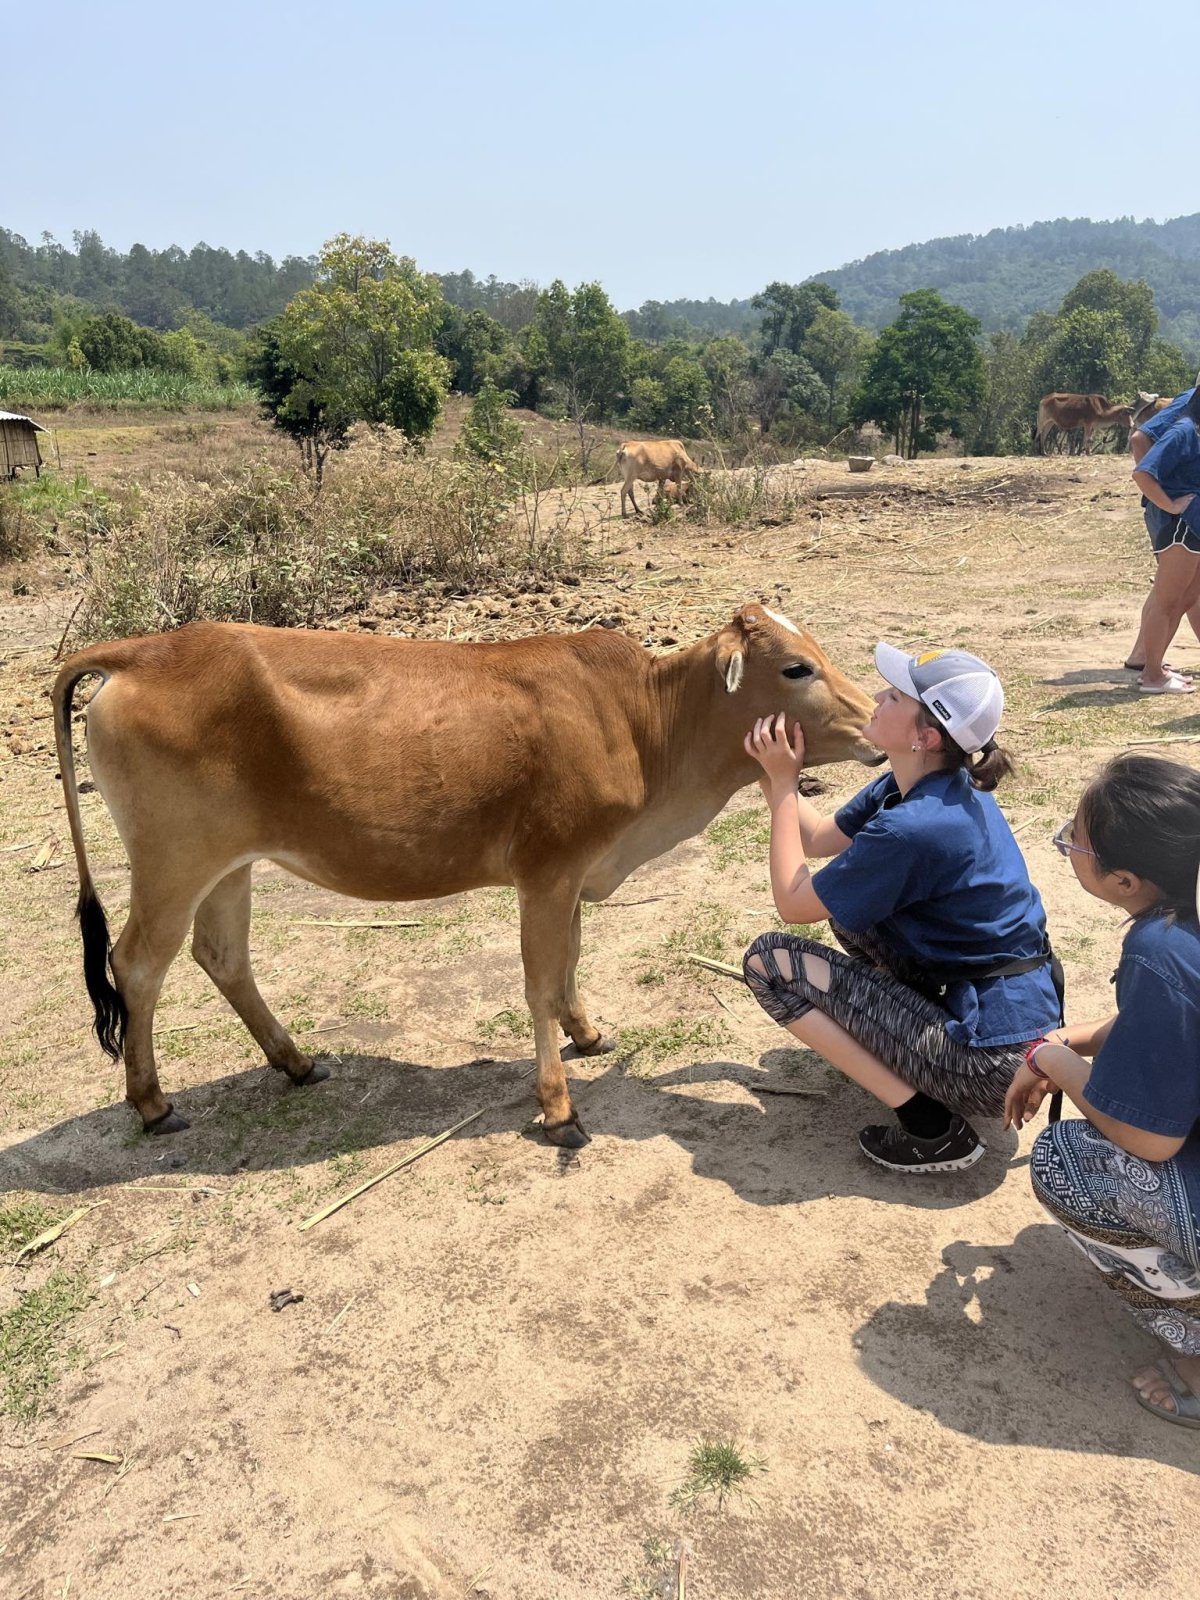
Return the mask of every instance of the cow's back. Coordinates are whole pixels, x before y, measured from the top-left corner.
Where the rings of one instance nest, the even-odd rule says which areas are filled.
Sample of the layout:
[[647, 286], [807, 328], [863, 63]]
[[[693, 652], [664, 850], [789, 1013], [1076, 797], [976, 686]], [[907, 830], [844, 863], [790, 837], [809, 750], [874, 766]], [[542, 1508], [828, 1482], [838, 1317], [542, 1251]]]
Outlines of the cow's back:
[[227, 624], [197, 624], [160, 636], [85, 653], [78, 660], [123, 651], [88, 712], [93, 769], [123, 837], [140, 828], [192, 832], [241, 856], [269, 856], [347, 892], [384, 896], [447, 892], [474, 882], [509, 881], [514, 859], [574, 852], [613, 834], [641, 803], [640, 737], [650, 659], [631, 639], [602, 631], [489, 644], [405, 640]]

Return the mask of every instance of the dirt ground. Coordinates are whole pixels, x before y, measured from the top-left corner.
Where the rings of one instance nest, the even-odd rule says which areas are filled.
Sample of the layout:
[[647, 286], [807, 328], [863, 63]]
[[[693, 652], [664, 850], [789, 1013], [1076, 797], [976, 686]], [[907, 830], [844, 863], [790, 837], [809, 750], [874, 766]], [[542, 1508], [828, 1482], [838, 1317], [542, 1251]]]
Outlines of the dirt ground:
[[[77, 1308], [34, 1338], [45, 1390], [36, 1417], [0, 1423], [0, 1578], [13, 1600], [178, 1596], [554, 1599], [673, 1595], [680, 1550], [695, 1600], [1191, 1593], [1198, 1498], [1193, 1437], [1140, 1411], [1124, 1379], [1151, 1351], [1120, 1305], [1033, 1204], [1026, 1172], [1030, 1139], [983, 1123], [989, 1154], [966, 1174], [905, 1182], [864, 1163], [854, 1141], [874, 1104], [764, 1019], [740, 985], [687, 963], [688, 951], [733, 961], [753, 935], [774, 923], [757, 791], [744, 792], [708, 832], [646, 867], [585, 920], [582, 977], [593, 1012], [623, 1052], [569, 1067], [590, 1146], [570, 1155], [537, 1138], [513, 896], [498, 890], [415, 907], [364, 908], [262, 867], [252, 937], [263, 993], [305, 1046], [331, 1052], [332, 1079], [309, 1092], [282, 1086], [190, 957], [173, 966], [158, 1014], [161, 1077], [192, 1128], [167, 1142], [142, 1137], [92, 1036], [72, 915], [75, 887], [44, 692], [74, 592], [52, 563], [29, 594], [0, 602], [0, 1063], [0, 1191], [47, 1221], [93, 1205], [53, 1246], [0, 1273], [0, 1314], [53, 1287]], [[1193, 700], [1139, 697], [1122, 665], [1151, 568], [1125, 461], [1095, 458], [921, 463], [854, 478], [830, 463], [804, 471], [794, 521], [753, 531], [619, 523], [603, 490], [604, 570], [542, 591], [413, 601], [397, 593], [347, 625], [466, 638], [609, 621], [663, 648], [700, 638], [751, 597], [782, 605], [865, 684], [875, 639], [967, 645], [995, 663], [1010, 691], [1006, 734], [1022, 772], [1001, 795], [1046, 902], [1074, 1016], [1104, 1012], [1121, 931], [1113, 914], [1084, 896], [1049, 841], [1097, 761], [1135, 741], [1194, 764], [1200, 723]], [[729, 1440], [762, 1465], [739, 1494], [679, 1502], [697, 1439]], [[114, 925], [129, 897], [121, 853], [99, 795], [83, 798], [90, 857]], [[305, 1216], [477, 1110], [471, 1126], [305, 1234]], [[863, 782], [862, 769], [826, 768], [829, 808]], [[375, 916], [419, 928], [336, 928], [317, 923]], [[1182, 635], [1172, 659], [1200, 669], [1200, 647]], [[275, 1312], [267, 1297], [283, 1287], [304, 1298]]]

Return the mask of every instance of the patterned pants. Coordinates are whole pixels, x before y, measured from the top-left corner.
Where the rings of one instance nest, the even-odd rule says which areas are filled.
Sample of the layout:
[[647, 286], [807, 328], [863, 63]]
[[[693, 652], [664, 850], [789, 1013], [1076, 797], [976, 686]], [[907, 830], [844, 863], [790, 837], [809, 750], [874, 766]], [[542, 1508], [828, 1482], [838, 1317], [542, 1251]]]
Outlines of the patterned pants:
[[[866, 936], [853, 934], [831, 922], [832, 929], [847, 954], [815, 941], [780, 932], [761, 935], [746, 951], [743, 966], [747, 984], [763, 1009], [784, 1027], [814, 1008], [829, 1016], [906, 1083], [964, 1115], [1002, 1116], [1005, 1095], [1023, 1059], [1023, 1046], [976, 1047], [956, 1041], [946, 1033], [947, 1010], [912, 986], [920, 974], [899, 971], [892, 955]], [[807, 954], [827, 961], [831, 973], [828, 992], [818, 988], [805, 977], [803, 959]], [[789, 957], [792, 976], [784, 979], [777, 963], [781, 951]], [[768, 975], [765, 979], [748, 964], [753, 956], [760, 960]]]
[[1137, 1322], [1181, 1355], [1200, 1355], [1200, 1230], [1178, 1161], [1150, 1163], [1123, 1152], [1087, 1121], [1074, 1119], [1049, 1126], [1036, 1138], [1031, 1155], [1031, 1172], [1035, 1196], [1073, 1242], [1125, 1300]]

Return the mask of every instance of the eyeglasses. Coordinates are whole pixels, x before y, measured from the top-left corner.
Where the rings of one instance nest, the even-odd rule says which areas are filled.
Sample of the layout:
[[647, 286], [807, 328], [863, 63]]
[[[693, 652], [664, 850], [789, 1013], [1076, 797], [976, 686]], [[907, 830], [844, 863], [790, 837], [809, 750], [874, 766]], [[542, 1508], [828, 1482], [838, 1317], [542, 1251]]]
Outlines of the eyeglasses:
[[1072, 819], [1064, 823], [1053, 838], [1053, 844], [1063, 857], [1068, 857], [1071, 852], [1081, 853], [1096, 858], [1096, 852], [1073, 842], [1073, 834], [1074, 820]]

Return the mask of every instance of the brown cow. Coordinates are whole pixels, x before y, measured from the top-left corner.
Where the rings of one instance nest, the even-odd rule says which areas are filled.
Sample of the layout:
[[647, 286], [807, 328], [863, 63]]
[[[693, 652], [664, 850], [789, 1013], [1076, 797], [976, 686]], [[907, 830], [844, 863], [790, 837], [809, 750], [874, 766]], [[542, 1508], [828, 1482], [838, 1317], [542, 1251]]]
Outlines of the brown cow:
[[622, 518], [626, 516], [626, 495], [633, 503], [635, 515], [641, 515], [633, 489], [634, 481], [660, 484], [667, 481], [679, 484], [685, 471], [696, 473], [704, 470], [691, 460], [682, 442], [678, 440], [630, 441], [620, 446], [617, 456], [617, 466], [622, 476], [620, 501]]
[[[869, 697], [834, 668], [811, 635], [753, 603], [717, 633], [688, 648], [655, 658], [627, 637], [602, 630], [497, 643], [443, 643], [209, 623], [88, 648], [65, 662], [52, 690], [57, 747], [79, 875], [85, 975], [102, 1047], [126, 1063], [126, 1093], [148, 1129], [162, 1133], [186, 1126], [160, 1091], [152, 1045], [153, 1016], [164, 975], [193, 925], [192, 953], [255, 1037], [270, 1064], [301, 1085], [328, 1075], [298, 1050], [256, 989], [249, 952], [252, 862], [266, 858], [323, 887], [371, 901], [435, 897], [488, 885], [515, 885], [519, 896], [522, 958], [536, 1044], [537, 1092], [550, 1142], [571, 1147], [584, 1143], [560, 1056], [559, 1023], [584, 1055], [603, 1047], [576, 990], [582, 900], [604, 900], [640, 865], [700, 831], [759, 771], [742, 746], [755, 718], [781, 709], [802, 722], [810, 764], [881, 759], [860, 733], [873, 709]], [[87, 863], [70, 735], [73, 688], [90, 673], [104, 679], [87, 709], [89, 762], [131, 863], [131, 902], [125, 927], [113, 948]]]
[[1113, 405], [1102, 395], [1056, 392], [1043, 397], [1039, 404], [1034, 436], [1035, 450], [1044, 454], [1053, 430], [1057, 429], [1069, 435], [1080, 429], [1082, 453], [1089, 453], [1093, 434], [1097, 427], [1116, 427], [1130, 428], [1135, 407], [1127, 404]]

